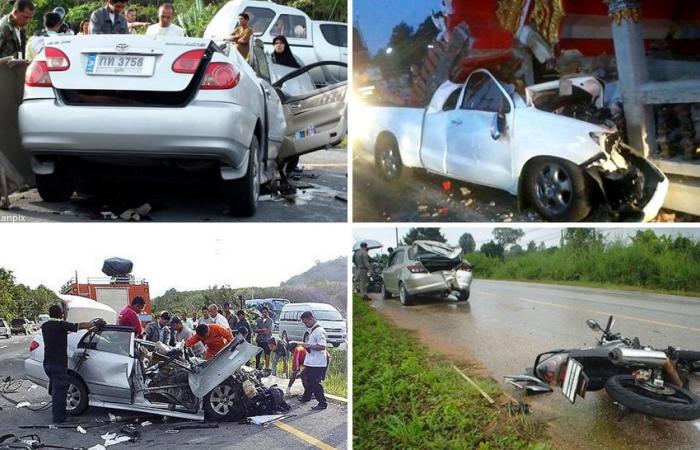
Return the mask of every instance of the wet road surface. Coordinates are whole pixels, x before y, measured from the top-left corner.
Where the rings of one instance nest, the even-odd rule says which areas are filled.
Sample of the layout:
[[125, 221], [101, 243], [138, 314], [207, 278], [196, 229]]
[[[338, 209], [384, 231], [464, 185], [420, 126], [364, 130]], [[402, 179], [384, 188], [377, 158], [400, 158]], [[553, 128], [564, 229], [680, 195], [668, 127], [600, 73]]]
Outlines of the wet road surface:
[[[141, 433], [141, 439], [135, 443], [122, 443], [110, 448], [148, 449], [161, 448], [175, 448], [195, 444], [197, 448], [210, 450], [234, 448], [263, 449], [347, 449], [347, 406], [331, 403], [326, 411], [311, 411], [310, 407], [315, 401], [302, 405], [294, 398], [288, 398], [288, 402], [293, 408], [289, 414], [295, 415], [278, 424], [265, 427], [232, 423], [221, 423], [218, 429], [205, 429], [183, 430], [176, 434], [168, 434], [164, 431], [181, 421], [169, 418], [164, 424], [160, 416], [144, 416], [154, 424], [146, 427], [138, 427]], [[39, 435], [43, 443], [63, 446], [88, 447], [104, 443], [100, 436], [108, 432], [117, 432], [124, 424], [117, 423], [87, 430], [85, 435], [73, 428], [56, 430], [40, 429], [29, 430], [17, 428], [21, 425], [47, 425], [51, 423], [51, 411], [34, 412], [25, 408], [17, 408], [10, 402], [0, 396], [0, 435], [10, 433], [23, 435], [33, 433]], [[5, 377], [20, 378], [24, 376], [24, 360], [28, 355], [28, 347], [32, 336], [14, 336], [9, 340], [0, 337], [0, 385]], [[31, 382], [25, 380], [20, 390], [7, 396], [16, 401], [29, 401], [36, 409], [50, 398], [46, 390], [39, 386], [33, 387]], [[107, 419], [107, 412], [123, 417], [131, 417], [137, 413], [90, 407], [85, 414], [73, 419], [76, 424], [99, 425], [96, 419]], [[299, 394], [302, 389], [297, 380], [291, 394]]]
[[69, 202], [57, 203], [44, 202], [35, 189], [10, 195], [12, 208], [6, 211], [0, 210], [0, 222], [69, 222], [122, 220], [118, 219], [107, 219], [103, 213], [111, 212], [118, 216], [128, 209], [137, 208], [148, 202], [152, 209], [147, 220], [158, 222], [221, 222], [236, 221], [259, 222], [345, 222], [347, 218], [347, 152], [344, 148], [318, 151], [302, 156], [300, 163], [305, 169], [301, 172], [293, 174], [291, 182], [299, 188], [294, 195], [263, 194], [256, 215], [250, 218], [240, 218], [229, 214], [224, 195], [217, 187], [202, 183], [186, 186], [171, 183], [167, 184], [134, 185], [117, 193], [111, 190], [107, 193], [76, 193]]
[[[420, 339], [437, 351], [469, 361], [478, 361], [487, 374], [502, 384], [504, 375], [520, 374], [533, 365], [536, 354], [551, 349], [594, 345], [598, 335], [588, 328], [585, 321], [591, 317], [604, 325], [610, 313], [616, 316], [615, 330], [630, 338], [638, 336], [642, 344], [664, 349], [669, 345], [700, 351], [700, 298], [528, 283], [475, 280], [471, 290], [471, 298], [468, 304], [457, 303], [453, 296], [448, 299], [428, 298], [417, 299], [414, 306], [402, 307], [397, 299], [383, 300], [374, 294], [372, 305], [401, 327], [417, 331]], [[618, 422], [618, 410], [603, 391], [587, 393], [586, 398], [571, 405], [558, 388], [553, 393], [527, 398], [533, 414], [550, 424], [554, 442], [563, 448], [613, 448], [617, 449], [654, 448], [700, 449], [700, 422], [673, 422], [631, 413]], [[690, 384], [695, 393], [700, 393], [700, 381], [696, 378]], [[520, 396], [507, 387], [507, 391], [516, 396]]]

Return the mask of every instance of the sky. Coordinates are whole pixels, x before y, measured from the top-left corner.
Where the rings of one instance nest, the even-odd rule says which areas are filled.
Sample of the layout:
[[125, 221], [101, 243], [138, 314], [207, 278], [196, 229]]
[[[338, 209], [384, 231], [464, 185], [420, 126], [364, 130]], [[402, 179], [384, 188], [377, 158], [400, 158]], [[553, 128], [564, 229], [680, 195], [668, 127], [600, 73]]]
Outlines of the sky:
[[348, 254], [351, 243], [348, 228], [343, 224], [235, 224], [136, 224], [32, 224], [0, 225], [0, 266], [13, 271], [17, 282], [34, 288], [41, 283], [56, 291], [78, 271], [78, 277], [84, 283], [87, 277], [103, 277], [101, 270], [104, 259], [116, 256], [129, 259], [134, 263], [133, 275], [148, 280], [152, 297], [163, 294], [167, 289], [187, 290], [203, 289], [213, 285], [229, 284], [233, 288], [251, 286], [274, 286], [314, 266], [316, 261], [326, 261]]
[[[441, 228], [441, 232], [450, 244], [458, 245], [459, 237], [465, 233], [471, 233], [478, 247], [493, 239], [492, 227], [478, 226], [451, 226]], [[525, 230], [525, 236], [517, 242], [524, 248], [531, 239], [538, 244], [543, 241], [547, 247], [558, 246], [560, 242], [562, 227], [515, 227]], [[385, 245], [383, 251], [388, 247], [396, 247], [396, 227], [356, 227], [353, 231], [353, 243], [365, 239], [374, 239]], [[640, 226], [624, 226], [599, 228], [609, 241], [624, 240], [636, 233]], [[666, 234], [674, 236], [681, 233], [700, 241], [700, 228], [687, 228], [668, 227], [654, 230], [657, 234]], [[408, 231], [410, 227], [398, 227], [398, 236], [400, 240]]]
[[415, 29], [431, 13], [431, 9], [437, 11], [441, 9], [441, 0], [422, 0], [418, 1], [396, 0], [353, 0], [353, 14], [355, 27], [358, 23], [370, 52], [374, 54], [377, 50], [386, 46], [394, 27], [403, 21]]

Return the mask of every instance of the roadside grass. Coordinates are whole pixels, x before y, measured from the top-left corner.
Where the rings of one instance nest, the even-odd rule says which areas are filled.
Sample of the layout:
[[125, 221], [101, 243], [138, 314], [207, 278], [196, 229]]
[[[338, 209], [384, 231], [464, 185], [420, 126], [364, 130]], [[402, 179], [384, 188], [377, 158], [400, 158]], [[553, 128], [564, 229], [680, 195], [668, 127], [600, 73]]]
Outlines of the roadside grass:
[[[325, 392], [334, 395], [347, 398], [347, 386], [348, 382], [347, 371], [347, 351], [331, 348], [327, 350], [331, 356], [331, 364], [324, 380], [323, 385]], [[281, 376], [284, 374], [282, 360], [277, 362], [277, 374]], [[291, 360], [288, 360], [289, 370], [291, 370]]]
[[357, 449], [392, 448], [471, 449], [550, 449], [544, 424], [526, 416], [509, 416], [505, 409], [498, 385], [492, 381], [475, 377], [468, 369], [464, 371], [483, 389], [497, 401], [497, 406], [492, 406], [451, 367], [453, 363], [443, 356], [434, 354], [409, 332], [395, 327], [355, 295], [353, 302], [353, 343], [354, 347], [353, 374], [353, 447]]

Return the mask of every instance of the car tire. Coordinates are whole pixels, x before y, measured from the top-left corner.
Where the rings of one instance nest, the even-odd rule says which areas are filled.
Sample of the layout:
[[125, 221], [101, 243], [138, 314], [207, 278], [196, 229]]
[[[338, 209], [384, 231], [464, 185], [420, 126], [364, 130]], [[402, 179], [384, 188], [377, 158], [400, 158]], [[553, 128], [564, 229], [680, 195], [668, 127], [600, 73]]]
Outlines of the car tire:
[[460, 290], [457, 297], [459, 302], [465, 302], [469, 300], [470, 294], [470, 290], [468, 289], [463, 289], [461, 290]]
[[261, 184], [261, 173], [262, 167], [260, 159], [260, 146], [257, 136], [254, 135], [250, 145], [248, 163], [246, 174], [242, 179], [224, 181], [229, 198], [229, 205], [231, 214], [241, 217], [250, 217], [254, 215], [257, 209], [260, 194]]
[[70, 172], [62, 165], [56, 163], [55, 171], [51, 174], [45, 175], [35, 174], [37, 190], [40, 196], [45, 202], [66, 202], [71, 198], [76, 188], [76, 184]]
[[590, 182], [586, 177], [581, 168], [570, 162], [559, 158], [549, 157], [541, 157], [530, 162], [524, 174], [524, 188], [527, 199], [532, 204], [539, 214], [549, 221], [566, 222], [578, 222], [588, 216], [592, 207]]
[[383, 178], [389, 181], [398, 181], [409, 177], [410, 173], [410, 169], [403, 165], [397, 143], [392, 139], [382, 139], [377, 145], [375, 152], [375, 165]]
[[381, 290], [382, 298], [385, 299], [391, 299], [392, 297], [392, 295], [390, 291], [386, 290], [385, 285], [383, 282], [381, 285]]
[[340, 343], [332, 343], [332, 345], [335, 349], [336, 348], [340, 346]]
[[402, 281], [399, 284], [399, 296], [401, 304], [405, 306], [409, 306], [412, 304], [413, 300], [412, 296], [409, 294]]
[[68, 415], [75, 416], [83, 414], [88, 408], [88, 392], [86, 386], [80, 379], [73, 375], [69, 374], [67, 377], [68, 384], [68, 388], [66, 406], [66, 414]]
[[223, 420], [229, 416], [238, 417], [246, 415], [245, 407], [242, 398], [243, 393], [240, 387], [234, 384], [231, 379], [227, 379], [204, 396], [203, 402], [205, 413], [207, 417], [217, 421]]
[[310, 333], [306, 332], [303, 337], [303, 341], [304, 343], [308, 343], [309, 334]]

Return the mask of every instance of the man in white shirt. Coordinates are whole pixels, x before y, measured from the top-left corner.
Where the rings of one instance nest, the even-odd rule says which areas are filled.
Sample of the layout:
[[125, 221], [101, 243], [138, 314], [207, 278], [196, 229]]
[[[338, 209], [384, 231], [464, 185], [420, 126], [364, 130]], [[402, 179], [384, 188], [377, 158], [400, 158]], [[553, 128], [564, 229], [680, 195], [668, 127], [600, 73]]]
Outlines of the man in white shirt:
[[185, 35], [184, 30], [179, 26], [172, 24], [172, 20], [174, 13], [174, 9], [172, 5], [168, 3], [165, 3], [160, 6], [158, 15], [159, 23], [151, 25], [147, 28], [146, 35], [149, 36], [165, 35], [170, 36], [179, 36], [184, 37]]
[[328, 359], [326, 351], [327, 341], [326, 331], [317, 321], [311, 311], [307, 311], [301, 314], [301, 320], [310, 331], [307, 343], [303, 345], [308, 353], [304, 361], [304, 370], [306, 381], [304, 393], [298, 401], [305, 403], [311, 400], [312, 393], [318, 402], [318, 404], [310, 409], [314, 410], [323, 410], [327, 408], [327, 404], [323, 389], [321, 382], [324, 377], [328, 364]]
[[218, 312], [218, 306], [215, 304], [211, 304], [208, 308], [208, 312], [210, 319], [211, 319], [209, 323], [213, 323], [218, 324], [228, 329], [231, 329], [228, 321], [223, 315]]

